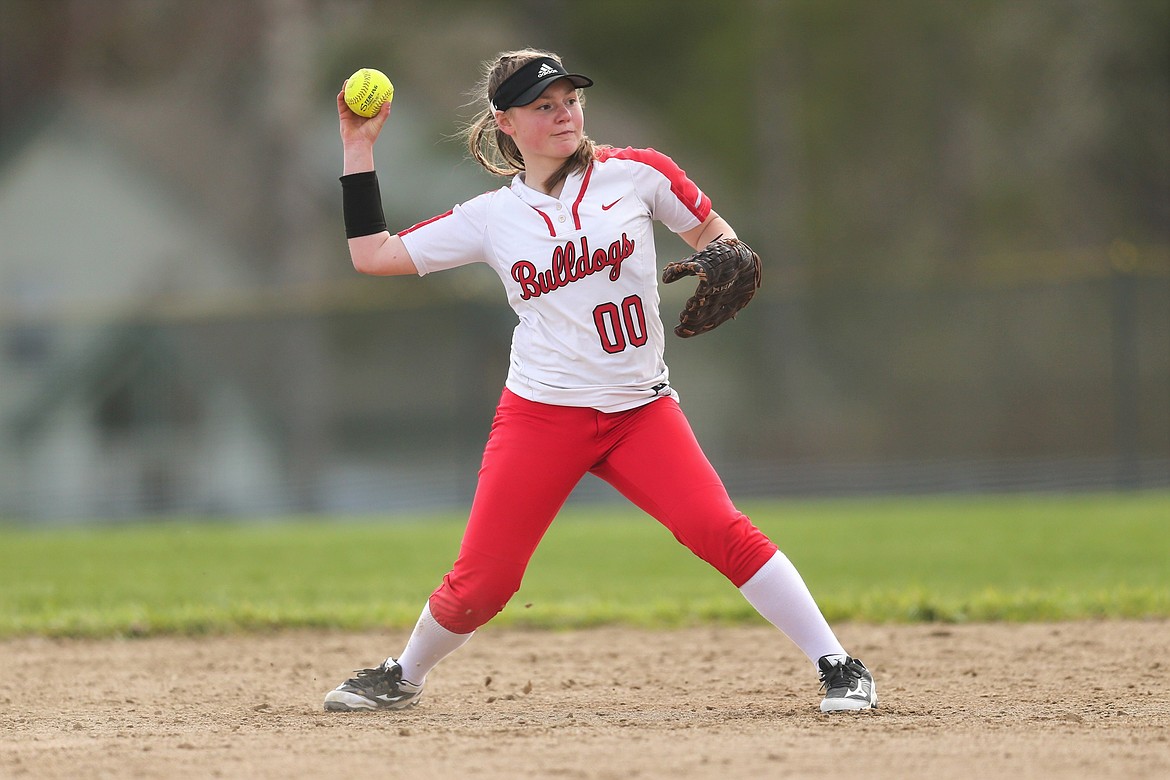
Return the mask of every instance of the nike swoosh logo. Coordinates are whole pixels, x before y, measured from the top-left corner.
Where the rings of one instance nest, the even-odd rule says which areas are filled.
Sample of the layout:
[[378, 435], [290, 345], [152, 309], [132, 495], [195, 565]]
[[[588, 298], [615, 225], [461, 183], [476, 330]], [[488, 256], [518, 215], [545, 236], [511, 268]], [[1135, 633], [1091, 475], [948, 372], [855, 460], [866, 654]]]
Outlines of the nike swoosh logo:
[[390, 703], [393, 703], [405, 699], [410, 698], [411, 694], [399, 694], [397, 695], [385, 694], [374, 696], [374, 698]]
[[618, 199], [607, 205], [603, 204], [601, 207], [603, 211], [607, 211], [617, 204], [622, 198], [620, 196]]

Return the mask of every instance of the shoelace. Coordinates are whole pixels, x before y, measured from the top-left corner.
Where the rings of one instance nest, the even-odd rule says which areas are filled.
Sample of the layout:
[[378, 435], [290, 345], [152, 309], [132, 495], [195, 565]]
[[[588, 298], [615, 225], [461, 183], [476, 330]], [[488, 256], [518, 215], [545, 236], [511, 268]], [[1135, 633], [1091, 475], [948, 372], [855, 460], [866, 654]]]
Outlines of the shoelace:
[[377, 668], [356, 670], [356, 675], [350, 682], [364, 689], [373, 689], [378, 686], [386, 684], [395, 685], [401, 680], [401, 668], [396, 666], [389, 669], [383, 664]]
[[851, 688], [856, 681], [861, 679], [863, 675], [860, 665], [855, 661], [850, 661], [833, 666], [822, 678], [822, 689], [827, 691], [832, 688], [844, 687]]

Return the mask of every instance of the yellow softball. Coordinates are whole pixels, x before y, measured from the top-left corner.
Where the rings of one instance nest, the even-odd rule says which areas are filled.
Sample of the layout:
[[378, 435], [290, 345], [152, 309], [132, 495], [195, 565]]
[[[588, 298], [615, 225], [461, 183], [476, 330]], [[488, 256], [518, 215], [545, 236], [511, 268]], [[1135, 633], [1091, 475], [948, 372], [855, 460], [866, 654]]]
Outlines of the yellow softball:
[[391, 103], [394, 93], [394, 86], [385, 74], [378, 70], [369, 68], [362, 68], [357, 71], [347, 80], [344, 93], [345, 102], [354, 113], [364, 117], [374, 117], [384, 103]]

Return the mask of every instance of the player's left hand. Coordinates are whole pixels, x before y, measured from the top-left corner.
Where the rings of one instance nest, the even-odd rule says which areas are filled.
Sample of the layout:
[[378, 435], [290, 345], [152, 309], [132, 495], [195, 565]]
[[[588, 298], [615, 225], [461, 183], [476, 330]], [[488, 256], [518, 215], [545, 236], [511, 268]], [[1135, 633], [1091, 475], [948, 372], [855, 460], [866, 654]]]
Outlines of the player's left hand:
[[687, 338], [710, 331], [738, 314], [750, 301], [761, 284], [761, 263], [757, 254], [745, 243], [736, 238], [723, 238], [719, 237], [688, 258], [668, 264], [663, 272], [662, 281], [668, 284], [686, 276], [695, 276], [700, 279], [694, 294], [687, 302], [679, 317], [679, 323], [674, 330], [676, 335]]

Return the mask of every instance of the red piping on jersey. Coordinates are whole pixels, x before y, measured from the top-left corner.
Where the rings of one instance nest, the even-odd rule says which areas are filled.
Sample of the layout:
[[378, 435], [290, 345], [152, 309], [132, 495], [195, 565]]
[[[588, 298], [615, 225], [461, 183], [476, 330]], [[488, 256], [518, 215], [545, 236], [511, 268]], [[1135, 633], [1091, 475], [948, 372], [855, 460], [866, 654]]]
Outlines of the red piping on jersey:
[[545, 213], [539, 209], [529, 204], [531, 208], [539, 214], [544, 220], [548, 228], [551, 237], [556, 238], [556, 232], [551, 218]]
[[572, 207], [572, 212], [576, 231], [581, 229], [581, 223], [578, 211], [579, 206], [583, 199], [590, 179], [593, 168], [591, 163], [585, 171], [579, 193]]
[[416, 224], [397, 233], [399, 237], [403, 236], [413, 231], [438, 220], [451, 215], [453, 213], [453, 209], [441, 214], [437, 215], [431, 218]]

